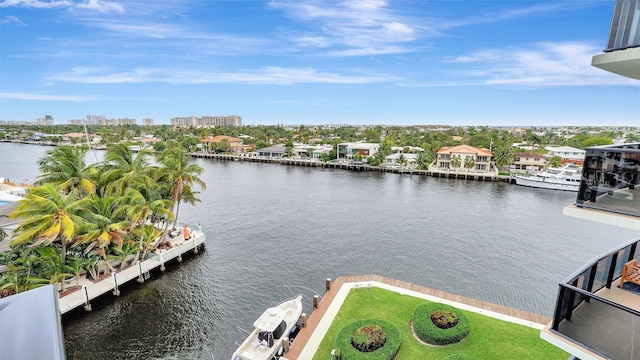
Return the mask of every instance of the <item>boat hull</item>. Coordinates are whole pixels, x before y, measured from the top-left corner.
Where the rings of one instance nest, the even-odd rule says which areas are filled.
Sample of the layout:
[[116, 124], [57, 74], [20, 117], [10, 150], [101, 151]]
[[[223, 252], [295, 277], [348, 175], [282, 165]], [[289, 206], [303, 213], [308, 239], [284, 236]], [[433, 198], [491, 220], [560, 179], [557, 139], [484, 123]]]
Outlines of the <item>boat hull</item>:
[[[302, 313], [302, 297], [300, 296], [285, 301], [275, 307], [279, 310], [283, 310], [284, 315], [283, 319], [286, 324], [286, 327], [283, 333], [279, 338], [275, 338], [272, 346], [260, 345], [259, 337], [260, 329], [256, 328], [239, 347], [233, 354], [231, 360], [270, 360], [280, 355], [282, 347], [282, 339], [289, 336], [289, 335], [296, 325]], [[266, 310], [270, 311], [271, 309]]]
[[579, 183], [564, 184], [555, 182], [545, 181], [532, 177], [528, 177], [516, 175], [514, 178], [517, 185], [519, 185], [537, 188], [566, 191], [577, 192], [579, 191]]

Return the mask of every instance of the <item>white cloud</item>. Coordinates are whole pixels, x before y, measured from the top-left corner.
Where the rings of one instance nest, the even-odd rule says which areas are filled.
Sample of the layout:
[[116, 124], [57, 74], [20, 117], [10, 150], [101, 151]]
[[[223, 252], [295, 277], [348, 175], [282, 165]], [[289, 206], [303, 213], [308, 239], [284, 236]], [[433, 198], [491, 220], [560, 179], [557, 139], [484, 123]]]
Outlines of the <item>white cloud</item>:
[[[376, 0], [364, 0], [339, 2], [331, 1], [302, 1], [274, 1], [269, 4], [274, 8], [283, 10], [291, 18], [303, 24], [310, 29], [306, 34], [294, 36], [293, 42], [306, 47], [315, 46], [319, 48], [331, 48], [330, 53], [335, 56], [358, 56], [376, 54], [392, 54], [391, 50], [396, 50], [400, 53], [412, 51], [397, 45], [401, 43], [409, 43], [416, 40], [422, 27], [412, 24], [415, 20], [395, 14], [387, 5], [386, 1]], [[323, 41], [312, 42], [300, 40], [314, 39]]]
[[0, 100], [10, 99], [11, 100], [28, 100], [51, 101], [63, 101], [76, 102], [97, 101], [99, 97], [93, 96], [62, 95], [39, 94], [18, 92], [7, 92], [5, 93], [0, 93]]
[[353, 74], [345, 75], [334, 72], [322, 72], [309, 68], [264, 67], [256, 70], [240, 72], [220, 72], [197, 70], [165, 68], [139, 68], [129, 71], [111, 71], [101, 68], [75, 68], [68, 72], [48, 77], [47, 81], [95, 84], [153, 83], [194, 84], [232, 83], [245, 84], [290, 85], [308, 83], [343, 84], [364, 84], [397, 81], [397, 78], [384, 75]]
[[124, 13], [124, 7], [120, 4], [115, 2], [103, 0], [87, 0], [83, 1], [61, 0], [44, 1], [40, 0], [6, 0], [0, 3], [0, 7], [19, 7], [28, 8], [51, 9], [55, 8], [89, 10], [96, 11], [102, 13], [109, 13], [113, 12], [120, 13]]
[[10, 16], [5, 16], [5, 18], [1, 20], [0, 19], [0, 24], [9, 24], [26, 25], [21, 21], [15, 16], [8, 15]]
[[426, 87], [441, 86], [463, 86], [498, 85], [541, 88], [546, 87], [573, 86], [624, 85], [637, 86], [636, 82], [630, 79], [614, 75], [591, 66], [591, 57], [601, 51], [600, 47], [580, 42], [545, 42], [530, 45], [524, 48], [491, 49], [463, 55], [453, 58], [444, 58], [443, 62], [460, 66], [448, 69], [451, 81], [441, 81], [414, 83], [402, 83], [401, 86], [422, 86]]

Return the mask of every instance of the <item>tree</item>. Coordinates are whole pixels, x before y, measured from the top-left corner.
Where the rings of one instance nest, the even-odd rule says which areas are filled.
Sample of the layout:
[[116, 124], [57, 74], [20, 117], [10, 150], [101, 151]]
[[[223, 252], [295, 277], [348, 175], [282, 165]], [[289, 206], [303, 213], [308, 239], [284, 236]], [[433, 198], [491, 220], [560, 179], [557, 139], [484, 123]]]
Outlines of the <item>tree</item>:
[[466, 156], [464, 160], [464, 164], [463, 166], [468, 169], [472, 169], [475, 167], [476, 163], [475, 159], [474, 158], [470, 156]]
[[[65, 259], [68, 245], [72, 243], [78, 227], [86, 221], [77, 214], [87, 199], [81, 199], [78, 189], [73, 189], [66, 195], [60, 187], [53, 184], [48, 184], [33, 188], [9, 217], [24, 219], [15, 231], [11, 245], [28, 243], [34, 246], [47, 245], [54, 243], [59, 243], [61, 264], [65, 265]], [[61, 281], [61, 290], [65, 288], [64, 281]]]
[[148, 162], [148, 158], [151, 154], [149, 150], [144, 149], [135, 154], [130, 147], [125, 144], [118, 144], [108, 148], [105, 157], [106, 170], [103, 173], [102, 181], [105, 186], [108, 193], [114, 193], [118, 195], [123, 195], [129, 187], [151, 187], [153, 182], [150, 174], [152, 169]]
[[493, 157], [495, 164], [499, 167], [505, 166], [513, 163], [515, 156], [512, 151], [510, 147], [506, 146], [496, 148], [493, 152]]
[[123, 208], [118, 206], [118, 199], [114, 196], [107, 196], [101, 197], [93, 196], [82, 211], [81, 216], [87, 220], [83, 225], [79, 226], [78, 231], [79, 235], [75, 245], [87, 245], [84, 251], [86, 253], [91, 253], [94, 248], [98, 250], [92, 253], [102, 255], [104, 261], [110, 271], [114, 270], [108, 262], [106, 249], [115, 243], [117, 248], [121, 248], [123, 244], [123, 239], [129, 224], [121, 215]]
[[456, 168], [460, 167], [460, 166], [462, 162], [461, 158], [458, 156], [454, 155], [450, 160], [450, 165], [451, 163], [452, 168]]
[[[138, 227], [143, 229], [152, 214], [160, 218], [172, 219], [172, 215], [169, 209], [172, 201], [160, 198], [157, 187], [141, 188], [142, 189], [129, 188], [122, 200], [120, 205], [123, 206], [127, 214], [131, 220], [131, 229]], [[145, 231], [139, 231], [139, 240], [137, 252], [133, 261], [134, 263], [139, 259], [142, 252], [146, 252], [145, 239]]]
[[87, 166], [84, 159], [89, 148], [83, 147], [59, 146], [52, 150], [48, 151], [46, 156], [39, 160], [39, 168], [42, 174], [37, 177], [36, 185], [40, 185], [48, 183], [56, 184], [61, 186], [64, 192], [69, 192], [73, 189], [79, 189], [85, 194], [94, 194], [96, 185], [95, 182], [98, 172], [96, 168]]
[[556, 155], [557, 156], [553, 156], [549, 161], [549, 165], [552, 167], [561, 167], [562, 165], [562, 159], [561, 157]]
[[170, 189], [171, 207], [176, 224], [178, 220], [180, 202], [186, 201], [192, 204], [199, 200], [193, 196], [187, 198], [184, 196], [185, 192], [194, 195], [193, 187], [196, 183], [202, 190], [206, 190], [206, 185], [203, 180], [199, 177], [203, 170], [201, 166], [191, 163], [191, 157], [181, 149], [176, 148], [168, 149], [159, 156], [158, 161], [164, 166], [161, 170], [162, 174], [160, 180], [166, 182]]
[[404, 156], [403, 154], [400, 154], [398, 158], [396, 159], [396, 163], [397, 163], [402, 166], [405, 166], [407, 164], [407, 160]]
[[583, 141], [582, 146], [583, 147], [585, 148], [594, 146], [609, 145], [613, 144], [613, 142], [610, 138], [602, 137], [593, 137]]

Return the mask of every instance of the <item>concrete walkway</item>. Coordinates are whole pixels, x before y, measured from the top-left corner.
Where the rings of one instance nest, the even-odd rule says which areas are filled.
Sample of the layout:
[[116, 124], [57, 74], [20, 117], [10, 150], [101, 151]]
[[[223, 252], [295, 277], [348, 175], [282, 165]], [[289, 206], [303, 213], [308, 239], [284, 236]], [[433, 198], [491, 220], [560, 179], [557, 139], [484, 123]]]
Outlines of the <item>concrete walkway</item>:
[[285, 355], [287, 360], [302, 359], [311, 359], [314, 355], [338, 312], [342, 304], [351, 290], [356, 288], [360, 291], [366, 291], [367, 287], [377, 287], [439, 303], [444, 303], [468, 311], [474, 312], [502, 320], [534, 328], [540, 330], [550, 322], [550, 318], [507, 307], [433, 289], [377, 275], [363, 275], [361, 276], [345, 276], [337, 278], [331, 285], [330, 289], [319, 302], [318, 308], [309, 316], [306, 327], [302, 329]]

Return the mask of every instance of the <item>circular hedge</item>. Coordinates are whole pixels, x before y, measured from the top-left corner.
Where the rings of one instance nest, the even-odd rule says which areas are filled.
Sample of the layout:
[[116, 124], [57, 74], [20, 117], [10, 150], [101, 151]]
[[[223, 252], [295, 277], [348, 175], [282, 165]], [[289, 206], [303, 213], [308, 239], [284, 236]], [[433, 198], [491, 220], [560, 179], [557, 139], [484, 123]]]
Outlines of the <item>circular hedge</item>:
[[[433, 345], [446, 345], [458, 342], [465, 338], [469, 332], [469, 323], [467, 317], [459, 310], [449, 305], [436, 303], [426, 303], [417, 307], [414, 313], [412, 321], [414, 332], [419, 339]], [[456, 321], [451, 321], [452, 327], [444, 329], [437, 326], [431, 318], [434, 313], [452, 314]]]
[[[401, 335], [399, 330], [393, 325], [385, 321], [374, 319], [365, 319], [353, 322], [345, 326], [338, 334], [335, 341], [335, 348], [339, 351], [342, 360], [357, 360], [361, 359], [372, 360], [389, 360], [393, 359], [399, 350], [401, 343]], [[353, 343], [354, 339], [358, 342], [358, 334], [364, 328], [369, 328], [381, 329], [385, 340], [382, 346], [373, 351], [363, 352], [355, 348]], [[375, 332], [380, 335], [379, 331]]]
[[473, 360], [473, 358], [471, 356], [462, 354], [454, 354], [445, 358], [444, 360]]

